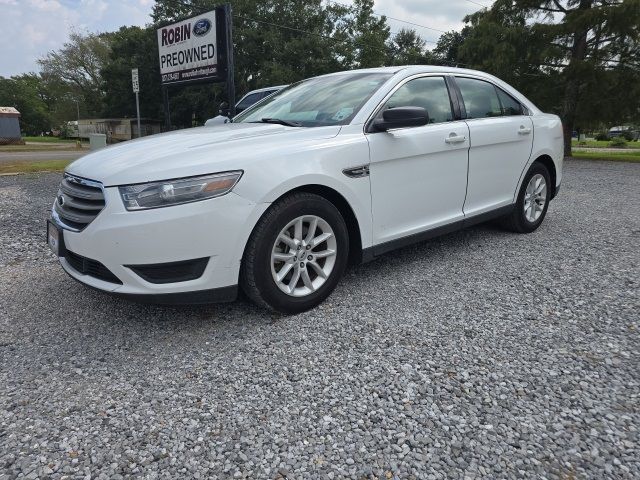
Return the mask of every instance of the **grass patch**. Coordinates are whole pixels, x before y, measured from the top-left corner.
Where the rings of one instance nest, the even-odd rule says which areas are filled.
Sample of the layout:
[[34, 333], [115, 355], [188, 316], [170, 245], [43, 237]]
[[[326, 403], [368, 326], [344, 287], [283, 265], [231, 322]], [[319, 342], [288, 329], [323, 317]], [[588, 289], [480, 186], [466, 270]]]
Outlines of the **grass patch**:
[[[594, 148], [611, 148], [610, 144], [611, 140], [602, 140], [604, 141], [596, 140], [591, 140], [579, 141], [575, 139], [572, 139], [572, 147], [577, 148], [581, 147]], [[631, 142], [627, 142], [627, 148], [640, 148], [640, 142], [633, 141]]]
[[630, 152], [623, 152], [625, 151], [617, 152], [606, 153], [594, 152], [583, 152], [577, 151], [573, 153], [573, 158], [580, 159], [602, 160], [609, 161], [632, 162], [640, 162], [640, 151]]
[[66, 166], [72, 162], [72, 160], [52, 160], [50, 161], [30, 161], [18, 162], [7, 164], [0, 163], [0, 174], [21, 173], [30, 173], [48, 171], [63, 171]]
[[87, 150], [87, 148], [76, 148], [75, 144], [61, 144], [61, 146], [52, 147], [51, 145], [44, 144], [42, 145], [20, 145], [0, 146], [0, 152], [29, 152], [52, 151], [80, 151]]
[[75, 144], [76, 140], [74, 139], [70, 139], [55, 137], [28, 136], [22, 137], [22, 139], [27, 142], [50, 143], [68, 143]]

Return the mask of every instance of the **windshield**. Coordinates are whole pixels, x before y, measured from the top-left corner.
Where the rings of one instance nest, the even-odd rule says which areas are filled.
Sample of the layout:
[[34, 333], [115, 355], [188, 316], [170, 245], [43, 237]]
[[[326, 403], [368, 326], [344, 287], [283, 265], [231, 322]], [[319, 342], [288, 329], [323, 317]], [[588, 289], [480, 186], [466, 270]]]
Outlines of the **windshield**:
[[281, 121], [299, 126], [310, 127], [341, 125], [348, 124], [364, 104], [378, 88], [393, 75], [389, 73], [355, 73], [351, 74], [332, 75], [314, 78], [291, 85], [242, 113], [234, 118], [234, 123], [245, 123], [269, 121]]

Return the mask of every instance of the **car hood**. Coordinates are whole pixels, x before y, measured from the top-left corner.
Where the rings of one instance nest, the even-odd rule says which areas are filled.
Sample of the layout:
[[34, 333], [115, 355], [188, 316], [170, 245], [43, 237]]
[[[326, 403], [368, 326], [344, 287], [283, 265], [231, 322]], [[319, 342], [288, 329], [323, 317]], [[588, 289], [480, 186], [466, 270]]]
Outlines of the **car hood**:
[[199, 127], [155, 135], [111, 146], [86, 155], [69, 165], [66, 170], [70, 174], [101, 182], [106, 186], [120, 185], [178, 178], [243, 168], [248, 159], [255, 161], [257, 157], [265, 161], [282, 149], [303, 148], [316, 141], [336, 136], [340, 130], [340, 126], [309, 128], [290, 127], [274, 124], [233, 123], [210, 127]]

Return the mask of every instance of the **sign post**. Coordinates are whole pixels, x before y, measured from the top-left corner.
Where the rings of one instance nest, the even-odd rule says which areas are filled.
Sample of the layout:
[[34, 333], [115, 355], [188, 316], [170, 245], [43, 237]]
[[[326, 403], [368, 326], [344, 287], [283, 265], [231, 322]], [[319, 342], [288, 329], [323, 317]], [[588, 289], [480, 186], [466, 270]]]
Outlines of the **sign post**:
[[139, 82], [138, 69], [136, 68], [131, 70], [132, 78], [133, 91], [135, 94], [136, 102], [137, 116], [138, 138], [142, 137], [141, 130], [140, 116], [139, 99]]
[[234, 114], [235, 97], [233, 49], [231, 26], [231, 5], [225, 4], [207, 12], [158, 28], [157, 33], [158, 49], [166, 128], [171, 129], [168, 87], [203, 82], [225, 82], [231, 110]]
[[225, 41], [226, 59], [226, 82], [229, 107], [229, 118], [233, 118], [236, 112], [235, 101], [234, 61], [234, 57], [232, 35], [232, 21], [231, 4], [225, 4], [223, 8], [224, 14]]

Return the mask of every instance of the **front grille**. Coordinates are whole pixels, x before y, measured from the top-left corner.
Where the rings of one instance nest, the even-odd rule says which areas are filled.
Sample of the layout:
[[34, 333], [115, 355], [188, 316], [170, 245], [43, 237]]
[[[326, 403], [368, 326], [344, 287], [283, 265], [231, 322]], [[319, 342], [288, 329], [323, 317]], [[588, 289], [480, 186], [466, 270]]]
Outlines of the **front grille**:
[[64, 224], [74, 230], [79, 231], [85, 228], [88, 224], [92, 222], [95, 218], [105, 206], [105, 201], [103, 191], [100, 183], [73, 176], [65, 173], [64, 177], [61, 183], [56, 200], [54, 204], [54, 210]]
[[67, 250], [65, 253], [65, 259], [72, 268], [82, 274], [86, 275], [108, 282], [122, 285], [122, 283], [112, 272], [99, 262], [79, 255]]

